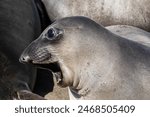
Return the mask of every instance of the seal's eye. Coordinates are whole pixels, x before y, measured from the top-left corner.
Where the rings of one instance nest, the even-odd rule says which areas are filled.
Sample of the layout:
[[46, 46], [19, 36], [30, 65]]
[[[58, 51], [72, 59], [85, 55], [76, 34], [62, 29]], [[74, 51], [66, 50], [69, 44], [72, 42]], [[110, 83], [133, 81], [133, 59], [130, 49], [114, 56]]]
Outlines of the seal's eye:
[[63, 33], [64, 32], [60, 29], [56, 28], [50, 28], [45, 35], [46, 39], [51, 41], [60, 39], [60, 38]]
[[48, 30], [47, 35], [48, 38], [52, 38], [55, 37], [55, 30], [51, 28], [51, 29]]

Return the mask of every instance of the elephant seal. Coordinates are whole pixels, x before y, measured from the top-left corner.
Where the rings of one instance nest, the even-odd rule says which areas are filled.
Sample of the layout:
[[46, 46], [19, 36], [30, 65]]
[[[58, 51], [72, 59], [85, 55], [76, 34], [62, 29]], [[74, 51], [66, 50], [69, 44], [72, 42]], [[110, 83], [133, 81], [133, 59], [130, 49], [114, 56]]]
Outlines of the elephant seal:
[[58, 85], [65, 87], [69, 86], [70, 96], [71, 99], [122, 99], [150, 99], [150, 48], [144, 45], [127, 39], [119, 36], [111, 32], [102, 26], [91, 20], [85, 17], [75, 16], [77, 17], [67, 17], [56, 21], [43, 31], [43, 33], [25, 49], [20, 58], [20, 62], [27, 63], [31, 63], [35, 65], [39, 65], [40, 67], [52, 69], [54, 76], [57, 80]]
[[129, 25], [141, 28], [145, 30], [150, 31], [150, 9], [149, 11], [150, 1], [148, 0], [125, 0], [127, 1], [121, 0], [87, 0], [83, 1], [79, 0], [42, 0], [42, 1], [44, 4], [50, 19], [53, 21], [64, 17], [73, 16], [78, 16], [76, 15], [84, 16], [88, 17], [100, 24], [105, 25], [103, 26], [116, 25], [120, 25], [118, 24], [125, 25]]
[[34, 66], [28, 65], [22, 65], [18, 60], [21, 53], [28, 44], [40, 35], [41, 31], [41, 27], [40, 20], [34, 1], [35, 0], [0, 0], [0, 99], [44, 99], [44, 98], [36, 94], [32, 93], [35, 84], [36, 78], [36, 69], [32, 67]]

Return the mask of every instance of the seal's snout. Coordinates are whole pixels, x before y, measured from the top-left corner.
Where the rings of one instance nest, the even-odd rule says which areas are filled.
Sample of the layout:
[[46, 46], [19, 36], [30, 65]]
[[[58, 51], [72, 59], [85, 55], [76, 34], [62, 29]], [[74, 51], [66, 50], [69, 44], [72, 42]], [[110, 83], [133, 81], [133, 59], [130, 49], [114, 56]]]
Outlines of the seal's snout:
[[31, 63], [32, 62], [31, 58], [27, 55], [26, 56], [22, 55], [21, 56], [19, 59], [20, 62], [23, 63]]

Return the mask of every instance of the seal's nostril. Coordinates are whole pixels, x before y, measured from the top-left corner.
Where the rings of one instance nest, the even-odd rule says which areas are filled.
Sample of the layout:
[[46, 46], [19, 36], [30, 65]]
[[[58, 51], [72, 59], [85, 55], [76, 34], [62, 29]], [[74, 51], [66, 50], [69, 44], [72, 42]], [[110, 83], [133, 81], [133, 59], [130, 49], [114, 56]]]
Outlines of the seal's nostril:
[[26, 63], [29, 62], [27, 63], [31, 62], [32, 62], [32, 61], [29, 56], [21, 56], [19, 60], [21, 63]]
[[22, 61], [25, 61], [25, 59], [26, 58], [22, 57]]
[[20, 64], [21, 63], [24, 63], [25, 62], [25, 58], [21, 56], [19, 59]]

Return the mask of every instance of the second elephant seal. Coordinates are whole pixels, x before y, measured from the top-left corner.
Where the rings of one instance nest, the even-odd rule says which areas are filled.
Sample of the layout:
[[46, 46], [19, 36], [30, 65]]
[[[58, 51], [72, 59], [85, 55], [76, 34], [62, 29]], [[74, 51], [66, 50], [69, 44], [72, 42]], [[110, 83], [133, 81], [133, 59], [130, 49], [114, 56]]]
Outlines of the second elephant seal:
[[105, 26], [116, 25], [120, 24], [121, 25], [129, 25], [137, 27], [143, 29], [147, 31], [150, 31], [150, 12], [149, 8], [150, 4], [150, 0], [126, 0], [127, 1], [121, 0], [83, 0], [85, 1], [77, 0], [42, 0], [42, 1], [44, 4], [50, 19], [53, 21], [64, 17], [77, 16], [84, 16], [88, 17], [96, 22]]

